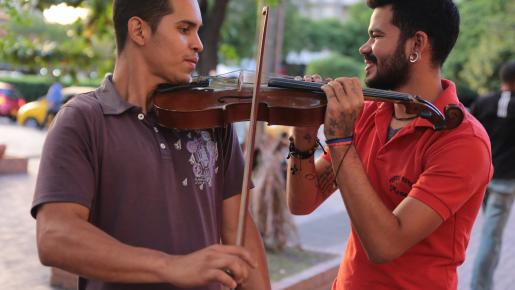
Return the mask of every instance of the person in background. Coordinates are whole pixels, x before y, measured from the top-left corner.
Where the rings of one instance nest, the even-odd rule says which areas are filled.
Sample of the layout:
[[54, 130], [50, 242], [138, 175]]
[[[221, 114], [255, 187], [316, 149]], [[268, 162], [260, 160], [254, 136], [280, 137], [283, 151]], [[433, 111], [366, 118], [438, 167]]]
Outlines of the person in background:
[[501, 91], [479, 98], [471, 108], [471, 112], [484, 126], [490, 138], [492, 149], [492, 155], [494, 170], [493, 178], [488, 186], [488, 196], [485, 203], [479, 248], [474, 264], [471, 285], [471, 290], [486, 290], [493, 289], [494, 282], [493, 276], [499, 261], [501, 251], [503, 232], [511, 211], [515, 195], [515, 60], [504, 64], [500, 69]]
[[53, 119], [58, 112], [60, 108], [62, 97], [62, 87], [61, 83], [57, 80], [53, 82], [53, 83], [49, 88], [49, 89], [45, 97], [45, 98], [47, 102], [47, 110], [42, 126], [43, 127], [47, 126], [49, 122]]

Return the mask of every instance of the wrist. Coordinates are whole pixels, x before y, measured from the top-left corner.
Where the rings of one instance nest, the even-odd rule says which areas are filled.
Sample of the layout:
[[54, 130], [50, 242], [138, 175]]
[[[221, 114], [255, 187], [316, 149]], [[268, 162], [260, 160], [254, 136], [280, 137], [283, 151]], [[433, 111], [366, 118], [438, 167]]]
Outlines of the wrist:
[[159, 279], [160, 283], [164, 282], [176, 285], [177, 281], [176, 272], [177, 274], [176, 267], [177, 261], [181, 256], [174, 256], [163, 253], [157, 258], [156, 265], [159, 265], [153, 268], [158, 279]]
[[311, 158], [313, 157], [316, 150], [320, 143], [320, 141], [316, 137], [312, 145], [307, 150], [301, 149], [299, 149], [295, 143], [294, 139], [295, 138], [291, 137], [290, 138], [289, 152], [287, 158], [288, 160], [291, 156], [297, 159], [306, 159]]
[[325, 143], [329, 148], [334, 147], [350, 145], [353, 143], [353, 136], [351, 135], [349, 136], [338, 138], [326, 139]]
[[317, 145], [318, 138], [317, 137], [318, 129], [316, 128], [294, 128], [292, 132], [292, 134], [290, 138], [290, 142], [294, 142], [296, 148], [300, 151], [307, 151], [311, 149]]

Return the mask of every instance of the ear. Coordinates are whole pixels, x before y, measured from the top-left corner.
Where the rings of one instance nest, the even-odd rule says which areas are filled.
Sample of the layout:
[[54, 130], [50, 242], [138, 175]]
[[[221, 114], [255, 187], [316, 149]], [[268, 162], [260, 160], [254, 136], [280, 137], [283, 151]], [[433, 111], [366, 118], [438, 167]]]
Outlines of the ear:
[[140, 46], [144, 46], [146, 42], [146, 41], [150, 35], [149, 32], [150, 31], [148, 25], [145, 21], [140, 18], [136, 16], [129, 18], [128, 25], [128, 38], [133, 42]]
[[429, 39], [427, 33], [426, 33], [422, 31], [417, 31], [413, 37], [411, 39], [412, 43], [412, 47], [411, 48], [410, 53], [418, 52], [419, 54], [423, 54], [428, 53], [426, 52], [430, 50], [430, 44]]

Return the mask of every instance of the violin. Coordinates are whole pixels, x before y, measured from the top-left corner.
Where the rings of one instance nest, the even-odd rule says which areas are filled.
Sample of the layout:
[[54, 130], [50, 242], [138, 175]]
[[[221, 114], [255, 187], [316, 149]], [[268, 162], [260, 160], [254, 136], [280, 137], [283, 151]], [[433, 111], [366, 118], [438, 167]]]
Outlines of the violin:
[[[157, 88], [154, 98], [154, 107], [158, 122], [161, 126], [182, 129], [199, 129], [221, 127], [231, 123], [250, 120], [253, 91], [252, 79], [247, 81], [253, 77], [250, 73], [243, 71], [236, 76], [198, 77], [191, 84], [179, 86], [162, 85]], [[271, 77], [267, 83], [260, 86], [258, 113], [258, 120], [268, 122], [269, 125], [279, 125], [303, 127], [320, 126], [324, 121], [327, 102], [325, 94], [321, 88], [323, 84], [296, 80], [291, 77]], [[452, 129], [458, 127], [463, 118], [463, 113], [460, 107], [454, 104], [448, 105], [443, 113], [431, 103], [418, 96], [414, 96], [404, 93], [368, 88], [364, 88], [363, 93], [366, 100], [405, 104], [407, 113], [416, 115], [430, 121], [436, 130]]]

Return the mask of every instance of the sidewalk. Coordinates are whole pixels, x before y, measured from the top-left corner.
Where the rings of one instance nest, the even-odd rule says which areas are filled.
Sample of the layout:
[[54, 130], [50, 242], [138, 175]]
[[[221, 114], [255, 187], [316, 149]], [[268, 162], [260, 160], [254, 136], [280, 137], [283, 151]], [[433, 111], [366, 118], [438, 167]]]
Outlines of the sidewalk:
[[[39, 156], [45, 133], [42, 131], [14, 126], [0, 121], [0, 142], [8, 145], [7, 154], [30, 157], [28, 174], [0, 176], [0, 290], [58, 290], [49, 286], [50, 270], [40, 264], [37, 255], [35, 237], [35, 221], [29, 214], [39, 161]], [[320, 208], [310, 215], [295, 217], [295, 221], [298, 226], [301, 243], [305, 249], [334, 253], [340, 255], [344, 252], [345, 243], [349, 230], [349, 223], [341, 197], [337, 194], [333, 194]], [[495, 275], [496, 286], [494, 290], [502, 290], [515, 289], [515, 247], [511, 246], [515, 243], [515, 214], [511, 213], [504, 236], [501, 260]], [[459, 269], [459, 290], [468, 290], [473, 259], [477, 252], [481, 215], [474, 228], [468, 249], [466, 261]]]

